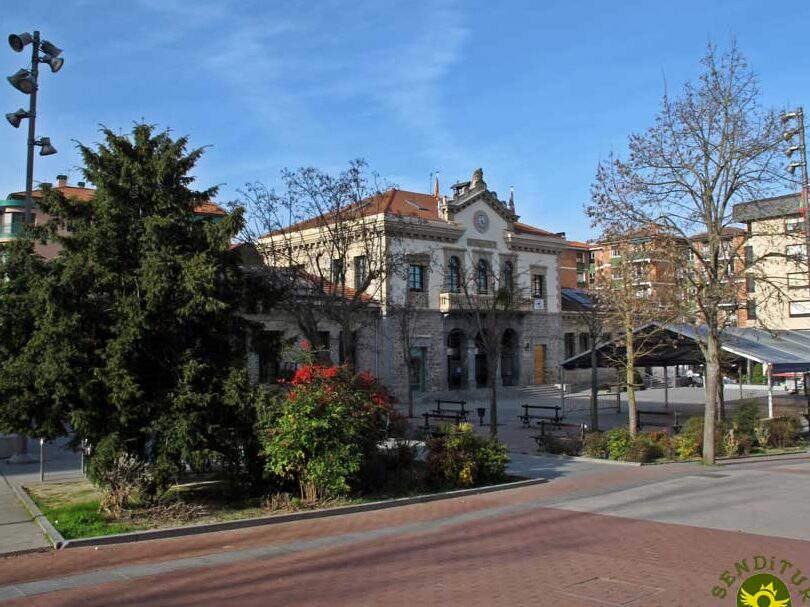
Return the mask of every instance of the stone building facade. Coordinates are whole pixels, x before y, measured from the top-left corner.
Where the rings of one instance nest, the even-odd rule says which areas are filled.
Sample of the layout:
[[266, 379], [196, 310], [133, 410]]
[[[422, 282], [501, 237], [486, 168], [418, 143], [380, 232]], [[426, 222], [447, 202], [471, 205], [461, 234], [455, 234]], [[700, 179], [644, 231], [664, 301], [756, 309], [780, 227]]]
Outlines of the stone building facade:
[[[564, 237], [520, 222], [512, 198], [505, 202], [488, 189], [480, 169], [467, 181], [453, 184], [451, 196], [432, 195], [393, 189], [362, 205], [364, 212], [378, 221], [380, 238], [385, 238], [384, 248], [403, 270], [389, 273], [372, 289], [378, 307], [369, 309], [369, 317], [358, 334], [358, 346], [354, 354], [356, 369], [373, 371], [397, 396], [405, 395], [409, 383], [417, 391], [438, 391], [483, 387], [487, 379], [487, 363], [476, 326], [471, 320], [471, 306], [480, 305], [482, 310], [507, 288], [516, 302], [498, 321], [502, 350], [496, 369], [496, 382], [503, 386], [557, 383], [561, 358], [561, 312], [559, 256], [565, 245]], [[295, 340], [298, 333], [290, 318], [277, 315], [264, 321], [266, 328], [280, 333], [282, 340]], [[416, 320], [411, 324], [409, 357], [413, 364], [407, 364], [402, 346], [402, 327], [396, 315], [405, 306]], [[353, 259], [333, 260], [341, 268], [345, 268], [347, 284], [357, 284], [359, 250]], [[323, 329], [332, 345], [339, 340], [339, 328], [325, 321]], [[303, 229], [297, 238], [317, 247], [314, 229]], [[262, 244], [264, 249], [274, 246], [272, 233]], [[288, 359], [294, 356], [294, 347], [283, 355]]]

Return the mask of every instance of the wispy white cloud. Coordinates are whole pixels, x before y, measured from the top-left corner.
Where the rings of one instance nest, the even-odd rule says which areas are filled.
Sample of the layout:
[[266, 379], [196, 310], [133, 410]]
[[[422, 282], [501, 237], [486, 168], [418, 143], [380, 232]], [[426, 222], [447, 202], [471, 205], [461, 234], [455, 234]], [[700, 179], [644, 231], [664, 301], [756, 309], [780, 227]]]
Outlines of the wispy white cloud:
[[446, 124], [448, 100], [443, 87], [447, 74], [460, 60], [467, 32], [458, 0], [434, 0], [408, 9], [390, 0], [354, 4], [350, 9], [342, 2], [319, 2], [315, 11], [311, 4], [279, 6], [226, 1], [172, 0], [139, 0], [141, 7], [157, 16], [151, 36], [156, 44], [176, 44], [195, 40], [189, 49], [199, 65], [221, 83], [247, 120], [273, 140], [276, 149], [306, 145], [330, 145], [336, 120], [347, 118], [334, 113], [351, 112], [361, 122], [364, 115], [374, 115], [376, 121], [390, 121], [398, 128], [405, 126], [422, 145], [413, 151], [433, 163], [458, 149]]

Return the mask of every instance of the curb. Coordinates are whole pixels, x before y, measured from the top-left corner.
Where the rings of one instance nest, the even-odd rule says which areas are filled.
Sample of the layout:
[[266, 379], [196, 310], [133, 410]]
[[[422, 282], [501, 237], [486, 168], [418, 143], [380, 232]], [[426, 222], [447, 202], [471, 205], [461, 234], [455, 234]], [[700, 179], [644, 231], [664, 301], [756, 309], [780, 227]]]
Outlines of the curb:
[[[368, 503], [287, 514], [248, 518], [237, 520], [132, 532], [120, 534], [65, 540], [54, 530], [60, 540], [59, 549], [112, 545], [159, 539], [164, 539], [272, 525], [394, 508], [398, 507], [527, 487], [548, 482], [546, 479], [538, 478], [476, 488], [386, 500]], [[47, 519], [40, 513], [48, 526]]]
[[63, 537], [53, 526], [28, 495], [24, 488], [8, 483], [19, 500], [32, 517], [34, 521], [40, 528], [48, 540], [50, 541], [54, 548], [59, 549], [65, 545], [66, 541]]
[[646, 464], [635, 462], [630, 462], [598, 458], [593, 458], [585, 456], [573, 456], [562, 454], [557, 454], [530, 452], [514, 451], [513, 453], [538, 457], [543, 457], [579, 461], [587, 463], [591, 463], [618, 466], [639, 467]]

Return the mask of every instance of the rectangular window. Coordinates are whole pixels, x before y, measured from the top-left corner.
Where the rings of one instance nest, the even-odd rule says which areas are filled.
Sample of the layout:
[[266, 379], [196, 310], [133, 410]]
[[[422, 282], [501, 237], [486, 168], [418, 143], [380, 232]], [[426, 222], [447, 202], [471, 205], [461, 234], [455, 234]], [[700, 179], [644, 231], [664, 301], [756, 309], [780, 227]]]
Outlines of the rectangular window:
[[746, 278], [746, 292], [749, 293], [754, 293], [755, 291], [755, 280], [753, 275], [748, 274], [745, 278]]
[[579, 338], [579, 348], [580, 354], [589, 350], [589, 334], [585, 333], [580, 333]]
[[614, 245], [612, 246], [611, 247], [611, 258], [616, 258], [620, 257], [620, 250], [618, 245]]
[[331, 266], [331, 282], [338, 284], [342, 284], [345, 280], [345, 270], [344, 265], [342, 259], [333, 259]]
[[787, 285], [789, 289], [797, 289], [808, 288], [809, 285], [808, 280], [808, 274], [805, 272], [797, 272], [793, 273], [787, 273]]
[[425, 391], [426, 377], [427, 348], [423, 347], [416, 347], [411, 349], [410, 353], [411, 357], [410, 364], [410, 384], [413, 390], [421, 392]]
[[545, 299], [545, 275], [540, 274], [536, 274], [532, 276], [532, 294], [534, 298], [541, 299]]
[[756, 303], [754, 299], [748, 298], [746, 304], [747, 316], [749, 320], [757, 320], [757, 314]]
[[803, 261], [806, 259], [807, 249], [805, 244], [796, 244], [794, 245], [788, 245], [786, 248], [786, 255], [790, 258], [794, 260], [799, 260]]
[[575, 333], [566, 333], [564, 337], [564, 341], [565, 357], [567, 359], [572, 357], [576, 355], [575, 348]]
[[804, 300], [802, 301], [793, 301], [789, 302], [789, 317], [810, 317], [810, 300]]
[[367, 257], [363, 255], [354, 258], [354, 268], [355, 290], [359, 291], [364, 289], [368, 275], [368, 268]]
[[413, 264], [409, 266], [408, 275], [408, 290], [414, 292], [422, 292], [424, 289], [424, 266]]
[[792, 218], [787, 218], [785, 221], [785, 230], [786, 234], [799, 233], [803, 231], [804, 225], [804, 219], [800, 217], [796, 217]]
[[22, 232], [22, 227], [24, 224], [24, 213], [9, 213], [11, 221], [10, 228], [10, 233], [13, 235], [18, 235]]
[[754, 258], [753, 251], [753, 247], [749, 245], [744, 247], [744, 251], [745, 267], [747, 268], [752, 266]]

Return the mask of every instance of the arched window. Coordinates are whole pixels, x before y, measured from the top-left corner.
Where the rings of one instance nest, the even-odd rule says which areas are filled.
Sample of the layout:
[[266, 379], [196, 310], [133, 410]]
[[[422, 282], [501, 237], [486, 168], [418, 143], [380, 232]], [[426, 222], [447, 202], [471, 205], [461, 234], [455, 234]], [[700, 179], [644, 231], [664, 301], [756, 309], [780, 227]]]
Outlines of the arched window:
[[456, 293], [460, 292], [460, 263], [459, 258], [455, 256], [450, 256], [448, 263], [448, 277], [447, 281], [448, 291], [452, 293]]
[[477, 265], [477, 289], [479, 294], [486, 294], [488, 290], [488, 281], [489, 265], [485, 259], [480, 259]]
[[511, 261], [506, 261], [503, 265], [501, 279], [501, 287], [512, 291], [514, 285], [513, 278], [513, 265]]

